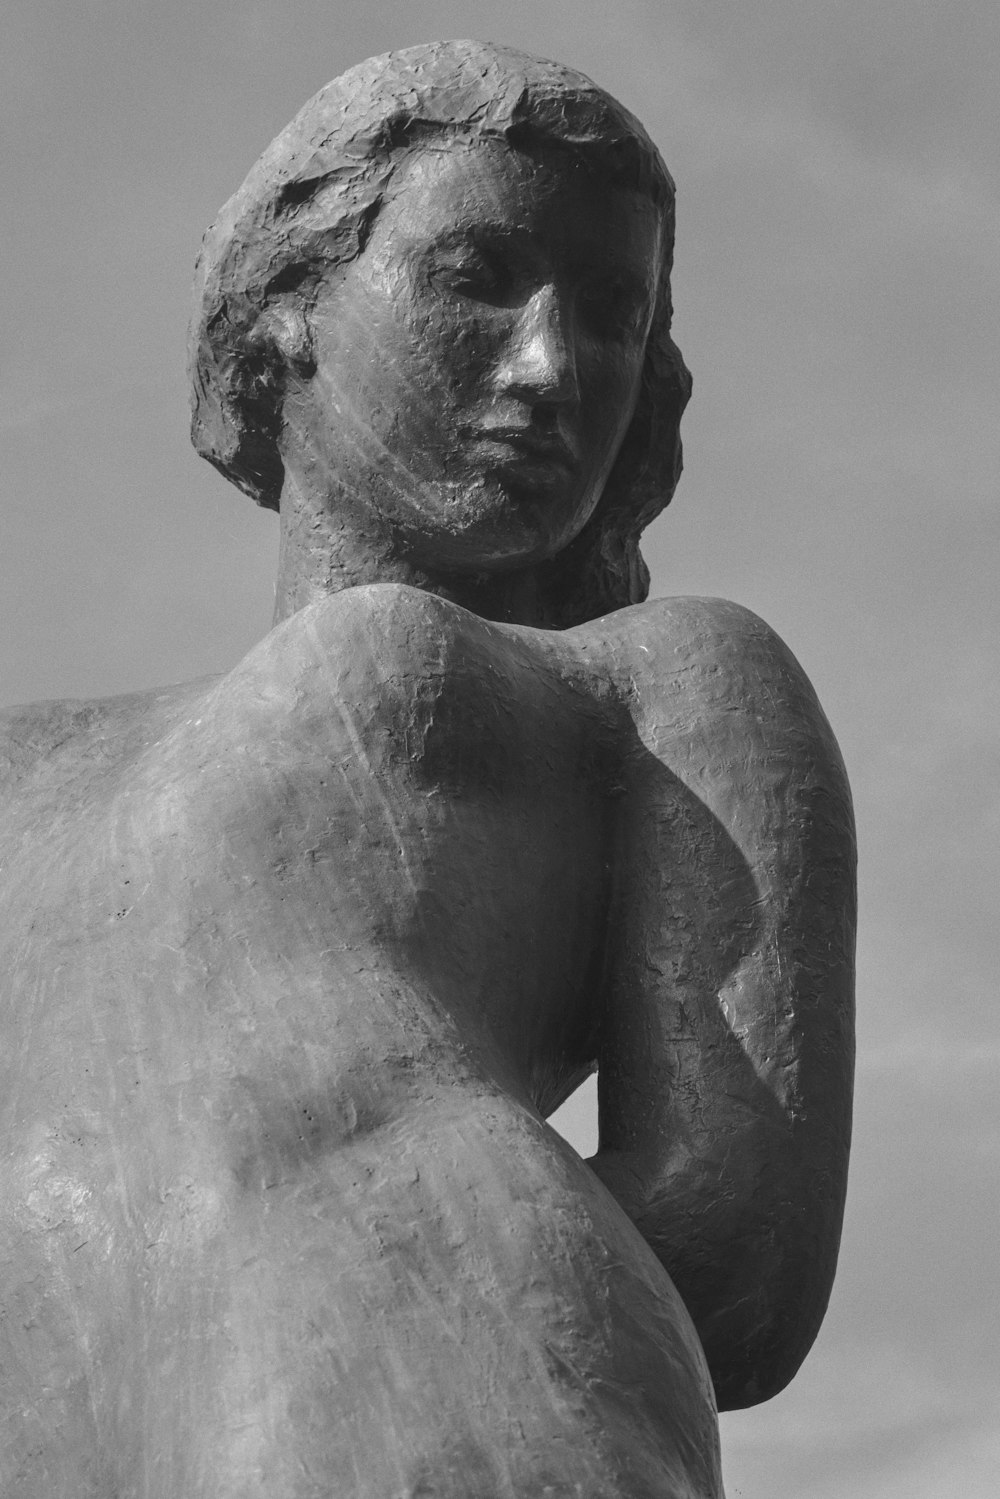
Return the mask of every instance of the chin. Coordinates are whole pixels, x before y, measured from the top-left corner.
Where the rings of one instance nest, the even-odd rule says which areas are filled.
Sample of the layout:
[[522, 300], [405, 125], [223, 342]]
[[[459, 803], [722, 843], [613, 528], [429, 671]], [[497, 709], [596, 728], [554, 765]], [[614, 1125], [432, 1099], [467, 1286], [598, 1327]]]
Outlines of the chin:
[[469, 569], [502, 572], [525, 568], [551, 559], [568, 546], [581, 532], [594, 507], [583, 509], [578, 503], [560, 504], [550, 495], [515, 493], [504, 494], [503, 503], [491, 514], [486, 524], [472, 527], [461, 540], [467, 550]]
[[435, 551], [435, 565], [463, 574], [508, 573], [524, 569], [548, 560], [563, 550], [576, 533], [552, 535], [548, 528], [529, 530], [523, 527], [509, 527], [500, 535], [493, 534], [457, 537], [453, 532]]
[[410, 501], [408, 523], [401, 525], [397, 534], [414, 563], [433, 572], [451, 572], [460, 574], [507, 573], [527, 568], [553, 558], [579, 535], [597, 503], [582, 503], [578, 493], [567, 493], [568, 487], [557, 483], [527, 486], [491, 479], [468, 486], [451, 485], [425, 496], [415, 512]]

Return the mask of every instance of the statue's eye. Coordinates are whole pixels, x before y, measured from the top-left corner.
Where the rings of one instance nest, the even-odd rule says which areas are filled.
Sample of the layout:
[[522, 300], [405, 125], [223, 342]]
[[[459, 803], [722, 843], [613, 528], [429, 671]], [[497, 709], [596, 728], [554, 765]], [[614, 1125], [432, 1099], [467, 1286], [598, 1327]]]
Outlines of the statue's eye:
[[595, 332], [605, 337], [626, 337], [637, 331], [647, 310], [645, 290], [626, 280], [601, 280], [586, 284], [578, 296], [578, 311], [585, 323]]
[[433, 268], [430, 279], [435, 286], [454, 295], [495, 305], [507, 304], [513, 296], [513, 276], [498, 258], [478, 249], [470, 248], [441, 259]]

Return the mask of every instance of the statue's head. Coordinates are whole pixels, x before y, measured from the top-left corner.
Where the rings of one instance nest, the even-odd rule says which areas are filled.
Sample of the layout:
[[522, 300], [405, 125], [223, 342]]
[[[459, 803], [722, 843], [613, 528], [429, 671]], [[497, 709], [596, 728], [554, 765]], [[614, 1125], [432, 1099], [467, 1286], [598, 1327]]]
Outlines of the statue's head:
[[207, 234], [199, 261], [191, 351], [194, 444], [199, 452], [260, 504], [279, 510], [293, 475], [296, 495], [310, 489], [350, 527], [374, 516], [395, 547], [431, 572], [484, 575], [532, 570], [545, 622], [565, 626], [644, 598], [649, 579], [637, 547], [640, 532], [671, 498], [680, 470], [679, 422], [691, 381], [670, 335], [674, 184], [639, 122], [580, 73], [498, 47], [454, 41], [417, 47], [364, 62], [321, 90], [268, 148]]

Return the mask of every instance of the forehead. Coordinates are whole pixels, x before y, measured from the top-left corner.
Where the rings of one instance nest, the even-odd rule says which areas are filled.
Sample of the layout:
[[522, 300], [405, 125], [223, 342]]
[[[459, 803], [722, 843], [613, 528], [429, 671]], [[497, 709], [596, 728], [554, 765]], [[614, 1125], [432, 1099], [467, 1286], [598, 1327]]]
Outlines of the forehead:
[[399, 248], [483, 233], [507, 235], [548, 252], [576, 259], [628, 263], [632, 269], [652, 272], [659, 257], [661, 214], [649, 196], [614, 180], [602, 165], [588, 163], [584, 156], [554, 145], [528, 153], [496, 140], [482, 139], [472, 142], [451, 142], [417, 148], [397, 168], [372, 236], [375, 241], [393, 240]]

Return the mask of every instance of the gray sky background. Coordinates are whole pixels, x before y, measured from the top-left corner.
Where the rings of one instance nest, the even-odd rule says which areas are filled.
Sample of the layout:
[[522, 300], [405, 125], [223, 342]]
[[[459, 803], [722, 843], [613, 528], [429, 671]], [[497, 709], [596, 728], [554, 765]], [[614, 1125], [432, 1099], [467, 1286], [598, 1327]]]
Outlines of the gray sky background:
[[[696, 379], [685, 430], [687, 469], [673, 506], [646, 536], [655, 592], [734, 597], [771, 621], [811, 674], [840, 739], [855, 790], [861, 844], [860, 1043], [855, 1155], [840, 1274], [824, 1331], [797, 1381], [771, 1404], [722, 1421], [729, 1499], [994, 1499], [1000, 1472], [1000, 1037], [995, 976], [1000, 815], [998, 332], [1000, 216], [996, 123], [1000, 30], [994, 0], [895, 0], [619, 1], [421, 0], [364, 7], [353, 0], [75, 0], [15, 0], [6, 10], [0, 93], [3, 247], [0, 702], [106, 694], [226, 668], [269, 626], [277, 523], [223, 483], [188, 447], [184, 351], [191, 271], [201, 233], [267, 142], [317, 87], [365, 55], [442, 35], [502, 40], [577, 65], [626, 103], [650, 129], [680, 185], [675, 331]], [[590, 1110], [571, 1102], [562, 1127], [586, 1151]]]

